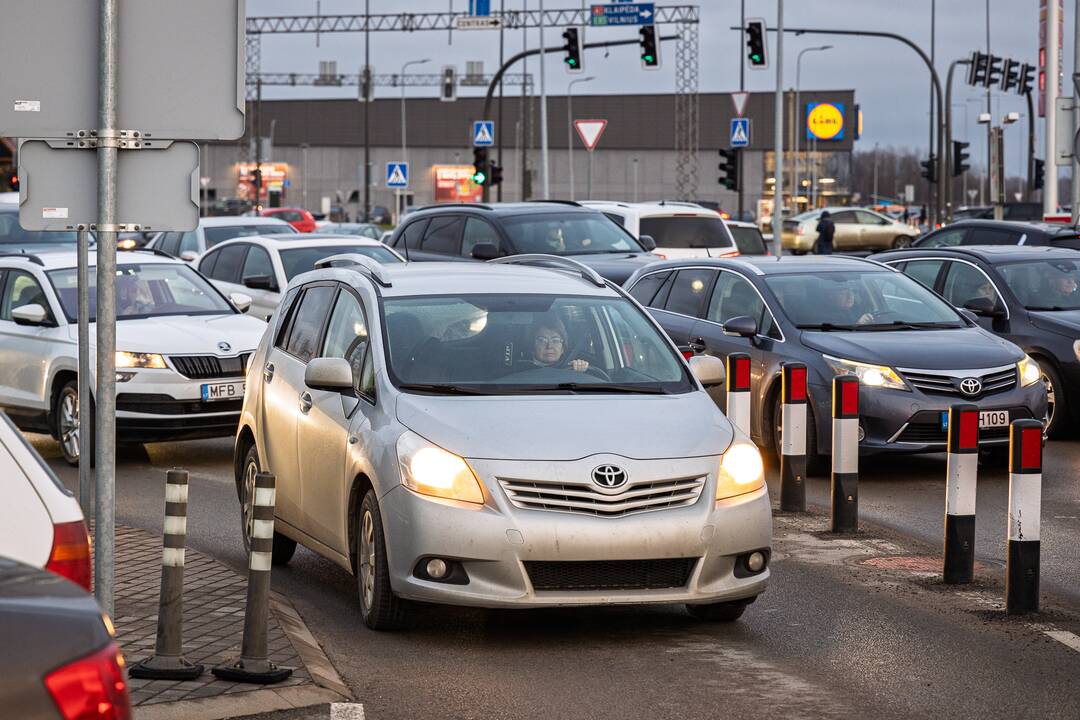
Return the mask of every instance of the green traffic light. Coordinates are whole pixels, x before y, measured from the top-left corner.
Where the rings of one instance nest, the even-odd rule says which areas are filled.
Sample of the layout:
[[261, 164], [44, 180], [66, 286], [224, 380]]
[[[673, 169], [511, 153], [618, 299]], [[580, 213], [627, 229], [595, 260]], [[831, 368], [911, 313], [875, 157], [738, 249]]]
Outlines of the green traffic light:
[[486, 180], [486, 175], [481, 172], [476, 172], [471, 178], [474, 183], [478, 185], [484, 185]]
[[643, 56], [643, 60], [648, 63], [650, 63], [654, 61], [654, 56], [649, 54], [647, 54]]

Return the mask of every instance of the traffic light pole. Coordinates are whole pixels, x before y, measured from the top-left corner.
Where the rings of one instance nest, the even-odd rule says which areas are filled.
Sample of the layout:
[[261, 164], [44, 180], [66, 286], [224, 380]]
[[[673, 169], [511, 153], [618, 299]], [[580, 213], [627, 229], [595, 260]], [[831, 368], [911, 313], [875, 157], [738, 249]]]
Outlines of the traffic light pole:
[[954, 71], [958, 65], [971, 65], [970, 59], [960, 59], [952, 62], [948, 69], [946, 83], [945, 103], [941, 107], [944, 124], [944, 144], [939, 144], [939, 157], [941, 164], [940, 169], [943, 174], [941, 187], [944, 192], [939, 193], [939, 202], [944, 211], [944, 222], [949, 224], [952, 220], [953, 207], [952, 202], [952, 191], [953, 187], [952, 174], [952, 107], [951, 102]]

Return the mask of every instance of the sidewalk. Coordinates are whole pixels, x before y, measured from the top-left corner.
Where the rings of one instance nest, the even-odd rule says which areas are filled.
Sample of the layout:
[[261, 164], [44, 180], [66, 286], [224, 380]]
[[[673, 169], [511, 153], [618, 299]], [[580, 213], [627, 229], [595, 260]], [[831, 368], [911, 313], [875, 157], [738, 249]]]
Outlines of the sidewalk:
[[[204, 555], [190, 549], [186, 550], [183, 636], [185, 657], [191, 662], [205, 664], [205, 672], [197, 680], [184, 682], [129, 679], [129, 687], [136, 720], [212, 720], [317, 705], [350, 699], [348, 690], [288, 600], [276, 593], [272, 595], [268, 642], [271, 660], [278, 665], [296, 668], [288, 680], [272, 686], [232, 683], [216, 679], [209, 671], [214, 665], [239, 656], [246, 598], [246, 577]], [[118, 525], [116, 533], [117, 556], [114, 625], [126, 660], [131, 664], [154, 653], [161, 563], [161, 537], [142, 530]]]

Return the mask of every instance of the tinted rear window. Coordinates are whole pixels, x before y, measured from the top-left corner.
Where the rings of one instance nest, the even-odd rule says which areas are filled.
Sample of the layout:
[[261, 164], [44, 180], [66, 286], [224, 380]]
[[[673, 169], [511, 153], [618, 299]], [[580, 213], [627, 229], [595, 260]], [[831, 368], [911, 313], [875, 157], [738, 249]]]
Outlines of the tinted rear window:
[[738, 248], [740, 253], [744, 255], [765, 255], [767, 251], [763, 237], [760, 231], [755, 227], [728, 226], [728, 229], [731, 233]]
[[730, 248], [735, 244], [721, 218], [686, 216], [641, 218], [639, 234], [651, 236], [659, 248]]

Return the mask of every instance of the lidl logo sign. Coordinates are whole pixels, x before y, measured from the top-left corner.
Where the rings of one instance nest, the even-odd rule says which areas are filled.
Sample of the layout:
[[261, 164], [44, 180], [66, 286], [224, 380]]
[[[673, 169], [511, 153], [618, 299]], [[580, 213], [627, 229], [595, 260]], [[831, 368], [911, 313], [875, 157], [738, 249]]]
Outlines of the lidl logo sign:
[[821, 140], [844, 140], [844, 104], [840, 103], [817, 102], [806, 104], [806, 138]]

